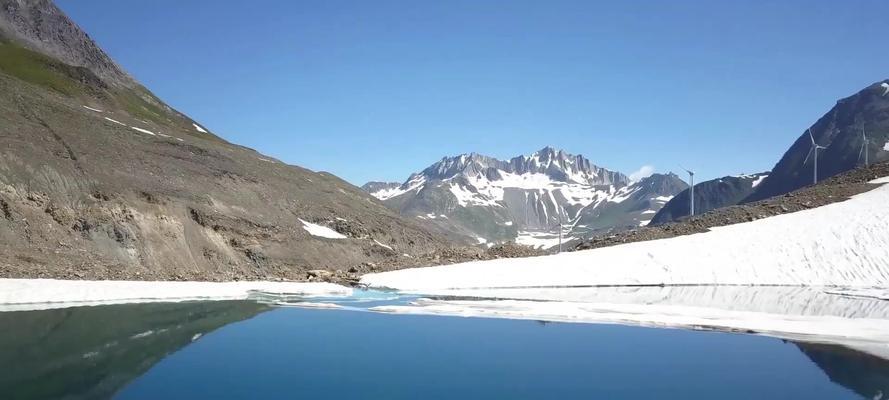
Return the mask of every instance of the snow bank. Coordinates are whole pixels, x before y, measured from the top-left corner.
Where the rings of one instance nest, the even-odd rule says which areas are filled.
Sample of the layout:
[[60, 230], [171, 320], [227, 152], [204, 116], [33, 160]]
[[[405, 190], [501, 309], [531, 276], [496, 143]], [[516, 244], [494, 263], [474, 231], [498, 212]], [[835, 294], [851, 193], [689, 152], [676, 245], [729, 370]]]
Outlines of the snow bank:
[[304, 225], [304, 229], [312, 235], [314, 236], [332, 239], [346, 239], [346, 236], [330, 228], [320, 225], [308, 222], [304, 220], [299, 219]]
[[419, 299], [406, 306], [376, 306], [371, 311], [406, 314], [424, 314], [592, 323], [610, 323], [662, 327], [753, 332], [759, 334], [781, 338], [830, 343], [851, 347], [889, 359], [889, 302], [870, 299], [856, 299], [833, 296], [811, 288], [687, 287], [661, 288], [587, 288], [579, 293], [565, 288], [546, 293], [524, 290], [495, 293], [488, 291], [482, 294], [520, 296], [511, 300], [441, 300]]
[[34, 310], [89, 305], [152, 302], [164, 301], [171, 302], [201, 300], [238, 300], [261, 294], [311, 296], [349, 296], [353, 293], [350, 288], [328, 283], [272, 282], [157, 282], [133, 281], [83, 281], [28, 279], [0, 279], [0, 311]]
[[365, 275], [360, 282], [375, 287], [420, 291], [454, 288], [550, 287], [626, 285], [783, 285], [889, 287], [889, 186], [882, 186], [856, 196], [849, 200], [817, 208], [714, 229], [705, 233], [541, 257], [470, 262], [456, 265], [404, 270]]

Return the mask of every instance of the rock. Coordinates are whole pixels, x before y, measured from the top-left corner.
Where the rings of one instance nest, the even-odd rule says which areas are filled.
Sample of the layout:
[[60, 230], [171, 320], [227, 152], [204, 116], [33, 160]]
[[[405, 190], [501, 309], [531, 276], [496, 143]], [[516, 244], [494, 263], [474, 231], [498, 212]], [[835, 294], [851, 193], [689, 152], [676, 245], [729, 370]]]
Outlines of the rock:
[[317, 269], [315, 270], [311, 270], [307, 271], [307, 274], [309, 278], [325, 279], [329, 278], [333, 276], [333, 272], [328, 270], [325, 270]]

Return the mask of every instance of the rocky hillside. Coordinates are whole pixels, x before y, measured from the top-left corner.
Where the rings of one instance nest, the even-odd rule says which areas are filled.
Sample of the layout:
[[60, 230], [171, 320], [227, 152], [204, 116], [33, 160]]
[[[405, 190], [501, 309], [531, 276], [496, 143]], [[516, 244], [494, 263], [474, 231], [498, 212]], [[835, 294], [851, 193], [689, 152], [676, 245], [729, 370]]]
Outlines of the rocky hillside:
[[188, 279], [307, 278], [314, 269], [346, 270], [367, 262], [387, 262], [448, 247], [447, 243], [422, 227], [416, 219], [404, 219], [361, 190], [332, 175], [285, 164], [247, 148], [226, 142], [192, 119], [171, 108], [131, 78], [51, 2], [38, 0], [0, 0], [0, 277], [35, 277], [121, 279]]
[[[735, 205], [750, 195], [759, 184], [768, 176], [768, 172], [746, 175], [728, 176], [699, 183], [694, 186], [694, 201], [696, 214], [702, 214], [714, 209]], [[690, 190], [686, 189], [679, 193], [662, 208], [651, 220], [650, 224], [654, 226], [670, 222], [675, 222], [689, 215], [690, 205]]]
[[873, 189], [883, 184], [870, 184], [874, 179], [889, 176], [889, 161], [863, 166], [828, 178], [815, 185], [806, 186], [796, 191], [755, 202], [739, 204], [720, 208], [675, 222], [658, 225], [651, 225], [606, 236], [597, 237], [577, 244], [574, 249], [583, 250], [651, 240], [656, 240], [705, 232], [713, 228], [758, 220], [759, 219], [811, 209], [846, 200], [853, 196]]
[[491, 244], [495, 242], [510, 241], [545, 248], [558, 244], [558, 226], [560, 219], [566, 227], [565, 240], [645, 224], [671, 197], [687, 186], [674, 175], [654, 175], [634, 183], [622, 173], [598, 167], [582, 156], [547, 147], [527, 156], [519, 156], [506, 161], [474, 153], [444, 158], [420, 172], [413, 174], [397, 188], [390, 184], [370, 183], [364, 187], [401, 214], [418, 220], [470, 243]]
[[827, 148], [819, 152], [818, 161], [819, 179], [824, 179], [845, 171], [853, 169], [864, 164], [866, 151], [868, 161], [875, 162], [889, 160], [889, 79], [870, 85], [852, 96], [839, 100], [831, 110], [800, 135], [775, 166], [770, 174], [744, 202], [752, 202], [787, 193], [813, 183], [814, 173], [814, 157], [808, 157], [812, 143], [809, 131], [816, 143]]

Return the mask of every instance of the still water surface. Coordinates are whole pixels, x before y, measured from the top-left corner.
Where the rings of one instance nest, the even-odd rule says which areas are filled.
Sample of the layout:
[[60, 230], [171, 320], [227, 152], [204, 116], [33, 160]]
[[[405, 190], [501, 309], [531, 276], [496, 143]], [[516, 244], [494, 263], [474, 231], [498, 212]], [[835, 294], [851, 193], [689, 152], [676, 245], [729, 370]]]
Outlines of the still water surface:
[[594, 398], [609, 399], [872, 399], [889, 392], [889, 362], [838, 346], [790, 342], [750, 335], [609, 325], [552, 323], [512, 320], [379, 314], [362, 310], [388, 301], [369, 298], [336, 301], [347, 310], [328, 310], [270, 306], [250, 301], [137, 304], [0, 313], [0, 399], [64, 398], [175, 399], [212, 398], [241, 398], [508, 399]]

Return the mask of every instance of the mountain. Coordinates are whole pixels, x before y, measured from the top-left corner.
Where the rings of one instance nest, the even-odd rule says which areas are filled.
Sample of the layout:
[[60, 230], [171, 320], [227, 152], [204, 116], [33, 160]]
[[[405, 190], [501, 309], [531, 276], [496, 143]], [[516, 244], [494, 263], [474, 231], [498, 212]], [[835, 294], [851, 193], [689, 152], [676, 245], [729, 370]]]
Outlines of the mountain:
[[420, 172], [413, 174], [397, 188], [390, 184], [370, 183], [364, 187], [394, 210], [450, 233], [454, 237], [481, 244], [512, 240], [537, 247], [549, 247], [558, 243], [558, 226], [560, 219], [568, 229], [565, 239], [635, 226], [647, 221], [671, 197], [686, 187], [675, 175], [654, 175], [634, 183], [622, 173], [598, 167], [582, 156], [547, 147], [527, 156], [518, 156], [506, 161], [474, 153], [443, 158]]
[[576, 232], [588, 232], [579, 237], [587, 237], [606, 232], [618, 231], [647, 225], [654, 216], [679, 193], [687, 189], [689, 185], [672, 173], [666, 174], [654, 174], [631, 184], [619, 190], [617, 194], [609, 201], [599, 206], [584, 211], [575, 227]]
[[416, 219], [404, 219], [363, 191], [332, 175], [285, 164], [250, 149], [227, 142], [196, 121], [170, 107], [133, 79], [49, 0], [0, 0], [0, 277], [36, 277], [118, 279], [181, 279], [306, 278], [308, 269], [345, 270], [364, 262], [377, 262], [449, 247], [448, 241], [424, 229]]
[[889, 79], [870, 85], [852, 96], [839, 100], [835, 106], [797, 139], [778, 162], [769, 175], [744, 202], [751, 202], [787, 193], [813, 183], [814, 157], [808, 157], [811, 147], [810, 131], [816, 143], [827, 148], [820, 151], [818, 157], [818, 175], [820, 180], [854, 168], [864, 164], [862, 131], [866, 134], [868, 142], [866, 149], [869, 162], [875, 162], [889, 160]]
[[[696, 214], [701, 214], [714, 209], [735, 205], [750, 195], [761, 182], [768, 177], [768, 172], [749, 175], [728, 176], [699, 183], [694, 186], [694, 202]], [[689, 192], [687, 188], [675, 196], [651, 219], [650, 225], [654, 226], [676, 221], [689, 215], [690, 203]]]
[[378, 182], [372, 181], [361, 186], [361, 189], [367, 192], [378, 199], [384, 200], [399, 192], [400, 183], [396, 182]]

